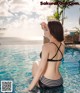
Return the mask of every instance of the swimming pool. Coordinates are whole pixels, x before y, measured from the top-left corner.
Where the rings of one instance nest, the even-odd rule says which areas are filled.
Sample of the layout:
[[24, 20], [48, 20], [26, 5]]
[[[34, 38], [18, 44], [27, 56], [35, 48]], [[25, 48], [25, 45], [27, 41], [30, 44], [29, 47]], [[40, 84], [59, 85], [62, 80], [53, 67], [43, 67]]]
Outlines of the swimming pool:
[[[32, 63], [36, 61], [37, 60], [39, 60], [39, 53], [41, 50], [41, 45], [1, 45], [0, 48], [0, 83], [2, 79], [3, 80], [12, 80], [13, 82], [13, 92], [11, 93], [20, 93], [19, 91], [25, 88], [30, 84], [32, 77], [31, 71]], [[80, 93], [80, 50], [76, 49], [67, 48], [65, 51], [64, 60], [62, 62], [61, 67], [60, 65], [60, 70], [64, 80], [64, 93]], [[1, 83], [0, 85], [1, 87]]]

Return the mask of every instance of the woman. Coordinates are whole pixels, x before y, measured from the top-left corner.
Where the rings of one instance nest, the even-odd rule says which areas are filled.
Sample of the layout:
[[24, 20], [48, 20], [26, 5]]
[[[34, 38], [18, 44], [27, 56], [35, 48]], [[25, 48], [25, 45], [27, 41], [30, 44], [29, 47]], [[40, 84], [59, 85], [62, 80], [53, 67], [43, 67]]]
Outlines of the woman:
[[59, 67], [61, 63], [62, 57], [63, 59], [64, 49], [64, 45], [63, 41], [64, 39], [63, 32], [63, 28], [60, 22], [58, 21], [51, 21], [47, 23], [49, 24], [47, 26], [47, 24], [43, 22], [42, 24], [41, 22], [41, 26], [44, 31], [44, 36], [47, 37], [50, 41], [50, 42], [43, 45], [42, 47], [42, 51], [40, 55], [41, 55], [41, 61], [33, 64], [32, 70], [32, 74], [34, 78], [33, 79], [29, 87], [30, 88], [28, 88], [24, 90], [23, 91], [23, 92], [27, 92], [33, 89], [35, 85], [37, 85], [41, 88], [49, 89], [51, 88], [58, 87], [63, 85], [63, 79], [59, 71]]

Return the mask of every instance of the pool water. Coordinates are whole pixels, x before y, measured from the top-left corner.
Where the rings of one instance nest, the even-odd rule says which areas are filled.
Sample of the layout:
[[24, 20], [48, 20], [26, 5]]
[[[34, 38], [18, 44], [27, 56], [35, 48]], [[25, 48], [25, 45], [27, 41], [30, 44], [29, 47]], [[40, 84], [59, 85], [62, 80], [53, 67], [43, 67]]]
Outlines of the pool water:
[[[27, 87], [30, 83], [32, 79], [32, 75], [31, 70], [33, 62], [36, 62], [34, 61], [41, 59], [39, 58], [39, 54], [41, 50], [41, 47], [43, 46], [39, 45], [1, 45], [0, 48], [0, 83], [2, 79], [3, 80], [12, 80], [13, 82], [13, 92], [11, 93], [22, 93], [19, 91]], [[63, 86], [64, 88], [64, 92], [54, 92], [57, 93], [80, 93], [80, 50], [76, 49], [66, 48], [65, 51], [64, 59], [62, 61], [60, 68], [59, 68], [63, 78], [64, 82]], [[52, 92], [42, 92], [45, 93], [54, 93]], [[0, 85], [0, 90], [1, 88], [1, 83]]]

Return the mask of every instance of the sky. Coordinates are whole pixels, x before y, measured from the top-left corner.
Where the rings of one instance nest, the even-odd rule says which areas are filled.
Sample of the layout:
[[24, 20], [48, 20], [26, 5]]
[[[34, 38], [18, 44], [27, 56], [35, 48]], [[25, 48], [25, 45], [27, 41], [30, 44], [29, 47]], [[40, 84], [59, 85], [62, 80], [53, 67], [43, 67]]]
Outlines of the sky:
[[[56, 10], [56, 6], [54, 5], [51, 6], [47, 5], [40, 5], [40, 3], [41, 1], [45, 2], [46, 1], [50, 2], [50, 0], [4, 0], [0, 0], [0, 28], [6, 28], [6, 30], [2, 32], [5, 34], [1, 35], [3, 37], [18, 37], [24, 39], [32, 39], [32, 40], [34, 39], [39, 40], [43, 39], [43, 35], [44, 35], [40, 25], [40, 23], [44, 21], [47, 22], [47, 16], [51, 16]], [[80, 9], [80, 6], [76, 6], [76, 5], [72, 7], [71, 7], [65, 11], [66, 18], [64, 22], [64, 28], [67, 29], [73, 29], [75, 27], [79, 27], [79, 23], [78, 22], [80, 14], [79, 7]], [[80, 0], [75, 0], [78, 1]]]

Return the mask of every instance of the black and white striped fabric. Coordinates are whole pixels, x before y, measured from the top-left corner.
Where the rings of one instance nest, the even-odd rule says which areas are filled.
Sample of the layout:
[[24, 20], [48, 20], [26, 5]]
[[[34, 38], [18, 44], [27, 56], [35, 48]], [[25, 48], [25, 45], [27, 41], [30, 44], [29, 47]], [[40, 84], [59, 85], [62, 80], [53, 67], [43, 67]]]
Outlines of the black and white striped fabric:
[[40, 78], [40, 81], [47, 86], [51, 87], [54, 86], [52, 87], [57, 86], [59, 86], [63, 84], [63, 78], [61, 77], [60, 79], [54, 80], [49, 79], [43, 76]]

